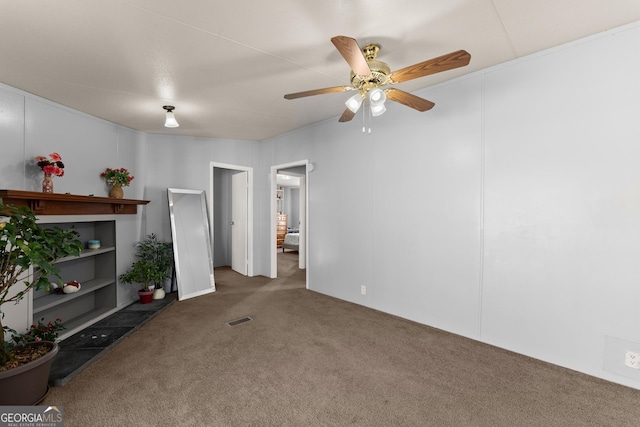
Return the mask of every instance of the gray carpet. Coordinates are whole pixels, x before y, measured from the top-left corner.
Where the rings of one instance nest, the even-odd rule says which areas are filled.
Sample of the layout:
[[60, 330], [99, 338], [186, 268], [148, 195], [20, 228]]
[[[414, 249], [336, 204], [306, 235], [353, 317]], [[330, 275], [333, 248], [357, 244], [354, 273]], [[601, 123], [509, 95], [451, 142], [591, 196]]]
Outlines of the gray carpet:
[[[216, 269], [217, 292], [171, 305], [62, 387], [52, 388], [43, 404], [64, 406], [65, 427], [126, 425], [253, 426], [638, 426], [640, 418], [640, 392], [405, 320], [309, 291], [304, 288], [304, 273], [295, 268], [295, 261], [285, 254], [279, 279], [245, 278], [227, 269]], [[254, 319], [231, 327], [226, 322], [247, 316]]]

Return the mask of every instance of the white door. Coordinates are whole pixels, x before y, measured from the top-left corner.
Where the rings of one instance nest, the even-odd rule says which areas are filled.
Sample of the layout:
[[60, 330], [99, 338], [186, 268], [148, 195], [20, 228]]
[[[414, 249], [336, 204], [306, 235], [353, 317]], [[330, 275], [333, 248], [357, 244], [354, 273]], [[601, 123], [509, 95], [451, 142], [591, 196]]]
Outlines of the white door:
[[232, 269], [233, 270], [243, 275], [247, 275], [248, 261], [247, 236], [248, 234], [248, 211], [247, 207], [248, 199], [248, 172], [240, 172], [232, 175], [232, 211], [231, 215], [232, 221], [231, 239]]
[[299, 269], [306, 269], [306, 234], [307, 230], [306, 223], [306, 177], [300, 177], [299, 198], [299, 234], [300, 232], [299, 241]]

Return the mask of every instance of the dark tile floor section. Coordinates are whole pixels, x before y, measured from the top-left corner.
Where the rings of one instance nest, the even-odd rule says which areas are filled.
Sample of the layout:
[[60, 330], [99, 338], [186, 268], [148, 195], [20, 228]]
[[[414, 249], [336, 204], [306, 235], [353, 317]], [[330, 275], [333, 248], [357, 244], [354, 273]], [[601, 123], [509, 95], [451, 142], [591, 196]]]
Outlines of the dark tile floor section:
[[59, 343], [59, 351], [52, 363], [49, 379], [50, 386], [63, 386], [77, 374], [102, 356], [120, 340], [130, 334], [171, 304], [176, 301], [177, 293], [169, 293], [163, 300], [155, 300], [149, 304], [134, 303], [66, 339]]

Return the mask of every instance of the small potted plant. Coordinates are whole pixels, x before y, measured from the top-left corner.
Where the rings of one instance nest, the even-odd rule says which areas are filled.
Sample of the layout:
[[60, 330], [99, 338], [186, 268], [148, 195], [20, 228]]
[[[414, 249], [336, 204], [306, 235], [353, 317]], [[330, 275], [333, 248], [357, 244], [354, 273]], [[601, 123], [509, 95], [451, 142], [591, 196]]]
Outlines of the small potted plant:
[[[58, 227], [46, 228], [40, 226], [35, 215], [29, 208], [3, 204], [0, 198], [0, 311], [5, 303], [17, 303], [25, 297], [31, 289], [50, 289], [49, 276], [55, 277], [61, 282], [59, 271], [53, 263], [61, 257], [79, 255], [84, 245], [73, 230], [64, 230]], [[46, 394], [50, 364], [57, 351], [56, 342], [43, 341], [12, 347], [5, 345], [5, 328], [2, 324], [2, 313], [0, 313], [0, 367], [0, 405], [31, 405]], [[36, 353], [30, 362], [16, 362], [18, 348], [22, 352]], [[33, 267], [34, 273], [29, 275], [29, 267]]]
[[[173, 252], [171, 243], [160, 241], [155, 234], [149, 234], [144, 240], [135, 243], [136, 248], [135, 259], [129, 270], [120, 276], [120, 280], [126, 283], [135, 283], [143, 286], [139, 291], [140, 299], [142, 303], [147, 303], [154, 299], [160, 299], [164, 297], [164, 283], [171, 278], [171, 271], [173, 263]], [[155, 288], [155, 291], [150, 288]]]
[[118, 168], [114, 169], [110, 168], [106, 168], [100, 175], [103, 179], [104, 178], [107, 184], [112, 186], [110, 191], [109, 196], [113, 198], [123, 198], [123, 191], [122, 187], [129, 186], [131, 182], [135, 177], [125, 168]]
[[138, 291], [141, 304], [151, 303], [154, 291], [150, 288], [161, 276], [160, 270], [155, 263], [142, 259], [137, 259], [131, 266], [128, 271], [120, 275], [119, 277], [122, 282], [136, 284], [143, 286]]

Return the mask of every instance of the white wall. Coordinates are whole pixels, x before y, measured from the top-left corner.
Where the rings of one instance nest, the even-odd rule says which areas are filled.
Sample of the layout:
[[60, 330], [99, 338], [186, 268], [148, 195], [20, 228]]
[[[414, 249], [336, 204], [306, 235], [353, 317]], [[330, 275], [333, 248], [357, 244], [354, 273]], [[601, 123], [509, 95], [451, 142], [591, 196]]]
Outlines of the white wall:
[[640, 97], [640, 28], [636, 27], [552, 51], [498, 69], [483, 76], [484, 92], [485, 183], [484, 202], [484, 271], [482, 317], [482, 338], [491, 343], [575, 369], [618, 380], [602, 371], [606, 335], [640, 343], [640, 167], [640, 130], [637, 101]]
[[[640, 373], [624, 366], [624, 346], [615, 349], [606, 342], [627, 342], [627, 351], [640, 347], [640, 172], [640, 124], [637, 102], [640, 96], [640, 25], [636, 24], [466, 76], [416, 93], [437, 103], [432, 111], [421, 114], [397, 104], [390, 104], [386, 113], [371, 122], [372, 134], [361, 134], [361, 115], [346, 125], [332, 120], [272, 138], [263, 143], [264, 157], [276, 165], [308, 158], [317, 168], [309, 175], [309, 289], [321, 292], [636, 388], [640, 388]], [[261, 203], [267, 203], [269, 195], [260, 193]], [[360, 286], [367, 286], [366, 296], [360, 294]]]

